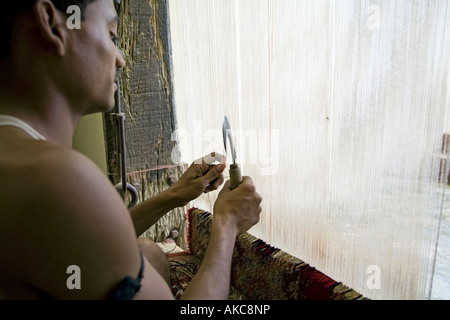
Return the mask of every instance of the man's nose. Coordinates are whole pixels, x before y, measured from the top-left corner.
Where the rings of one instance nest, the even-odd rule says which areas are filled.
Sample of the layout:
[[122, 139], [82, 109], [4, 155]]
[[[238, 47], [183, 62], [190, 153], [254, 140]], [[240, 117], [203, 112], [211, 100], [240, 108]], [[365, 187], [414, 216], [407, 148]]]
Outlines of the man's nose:
[[116, 61], [116, 68], [119, 70], [123, 68], [126, 64], [123, 54], [123, 51], [119, 48], [117, 48]]

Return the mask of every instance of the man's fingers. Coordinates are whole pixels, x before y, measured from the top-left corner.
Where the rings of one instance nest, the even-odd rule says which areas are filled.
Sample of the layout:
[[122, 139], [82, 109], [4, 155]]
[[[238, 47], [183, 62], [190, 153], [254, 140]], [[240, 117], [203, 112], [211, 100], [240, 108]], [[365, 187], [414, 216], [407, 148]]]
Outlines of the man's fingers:
[[224, 164], [226, 159], [225, 156], [221, 154], [216, 152], [212, 152], [212, 153], [207, 155], [202, 158], [205, 163], [208, 164], [212, 164], [217, 161], [218, 162], [222, 164], [223, 162]]
[[231, 190], [231, 181], [229, 180], [227, 180], [224, 185], [224, 186], [220, 192], [220, 194], [227, 192], [230, 192]]
[[243, 176], [242, 179], [243, 177], [243, 182], [246, 182], [251, 184], [254, 185], [253, 180], [250, 176]]
[[214, 183], [213, 186], [215, 190], [219, 188], [221, 184], [222, 185], [224, 181], [224, 178], [222, 174]]
[[206, 193], [217, 190], [224, 181], [224, 179], [223, 175], [220, 175], [218, 178], [210, 182], [208, 186], [206, 188], [204, 192], [205, 193]]
[[[195, 170], [196, 176], [202, 184], [205, 193], [218, 189], [224, 181], [223, 175], [222, 174], [226, 167], [226, 157], [220, 153], [214, 152], [199, 159], [195, 160], [191, 166], [192, 170]], [[220, 163], [216, 165], [212, 163], [218, 162]]]
[[204, 182], [205, 187], [215, 180], [220, 177], [225, 169], [226, 165], [224, 164], [220, 164], [216, 166], [210, 166], [209, 169], [205, 175], [201, 178]]
[[214, 163], [214, 162], [218, 162], [222, 164], [222, 163], [226, 163], [226, 158], [225, 156], [221, 154], [216, 152], [212, 152], [211, 154], [206, 155], [203, 157], [198, 159], [193, 162], [195, 164], [206, 165], [210, 165]]

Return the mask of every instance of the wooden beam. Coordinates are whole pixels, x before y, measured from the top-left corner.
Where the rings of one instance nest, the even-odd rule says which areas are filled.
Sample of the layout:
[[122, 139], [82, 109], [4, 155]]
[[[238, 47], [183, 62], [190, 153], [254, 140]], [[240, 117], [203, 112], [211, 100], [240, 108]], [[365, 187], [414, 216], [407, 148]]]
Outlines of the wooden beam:
[[[170, 183], [181, 175], [183, 168], [172, 163], [171, 154], [177, 143], [171, 140], [171, 136], [176, 126], [176, 121], [173, 97], [172, 64], [170, 41], [170, 29], [168, 5], [168, 0], [122, 0], [119, 12], [120, 21], [119, 26], [120, 45], [126, 64], [120, 75], [121, 98], [120, 103], [122, 111], [125, 115], [125, 134], [128, 182], [138, 186], [140, 202], [168, 188]], [[109, 179], [114, 185], [120, 182], [118, 150], [116, 139], [118, 132], [110, 113], [105, 113], [104, 118], [107, 161]], [[171, 227], [182, 227], [184, 219], [184, 209], [177, 209], [161, 222], [146, 233], [146, 237], [159, 241], [169, 234]]]

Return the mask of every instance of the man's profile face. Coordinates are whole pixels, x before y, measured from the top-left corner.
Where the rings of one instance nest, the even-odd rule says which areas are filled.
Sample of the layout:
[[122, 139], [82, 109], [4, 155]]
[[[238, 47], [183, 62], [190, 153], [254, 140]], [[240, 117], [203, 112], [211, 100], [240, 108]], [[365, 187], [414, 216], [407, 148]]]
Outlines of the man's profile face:
[[118, 89], [115, 83], [117, 72], [117, 68], [123, 67], [124, 61], [116, 47], [115, 42], [117, 34], [118, 19], [113, 0], [97, 0], [87, 5], [85, 13], [85, 19], [81, 24], [81, 29], [70, 30], [70, 44], [69, 48], [70, 60], [70, 71], [72, 74], [67, 76], [75, 81], [74, 88], [81, 88], [76, 95], [86, 95], [78, 98], [91, 100], [91, 109], [85, 111], [85, 113], [101, 112], [109, 110], [114, 107], [114, 92]]

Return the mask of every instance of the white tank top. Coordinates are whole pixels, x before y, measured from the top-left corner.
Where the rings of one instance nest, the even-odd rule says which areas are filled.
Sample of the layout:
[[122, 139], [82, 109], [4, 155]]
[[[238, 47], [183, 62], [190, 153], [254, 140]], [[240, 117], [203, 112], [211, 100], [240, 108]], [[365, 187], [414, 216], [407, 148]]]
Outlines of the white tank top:
[[7, 115], [0, 115], [0, 127], [9, 126], [15, 127], [20, 129], [30, 135], [33, 139], [37, 140], [41, 140], [45, 141], [47, 139], [43, 136], [24, 121], [15, 117]]

